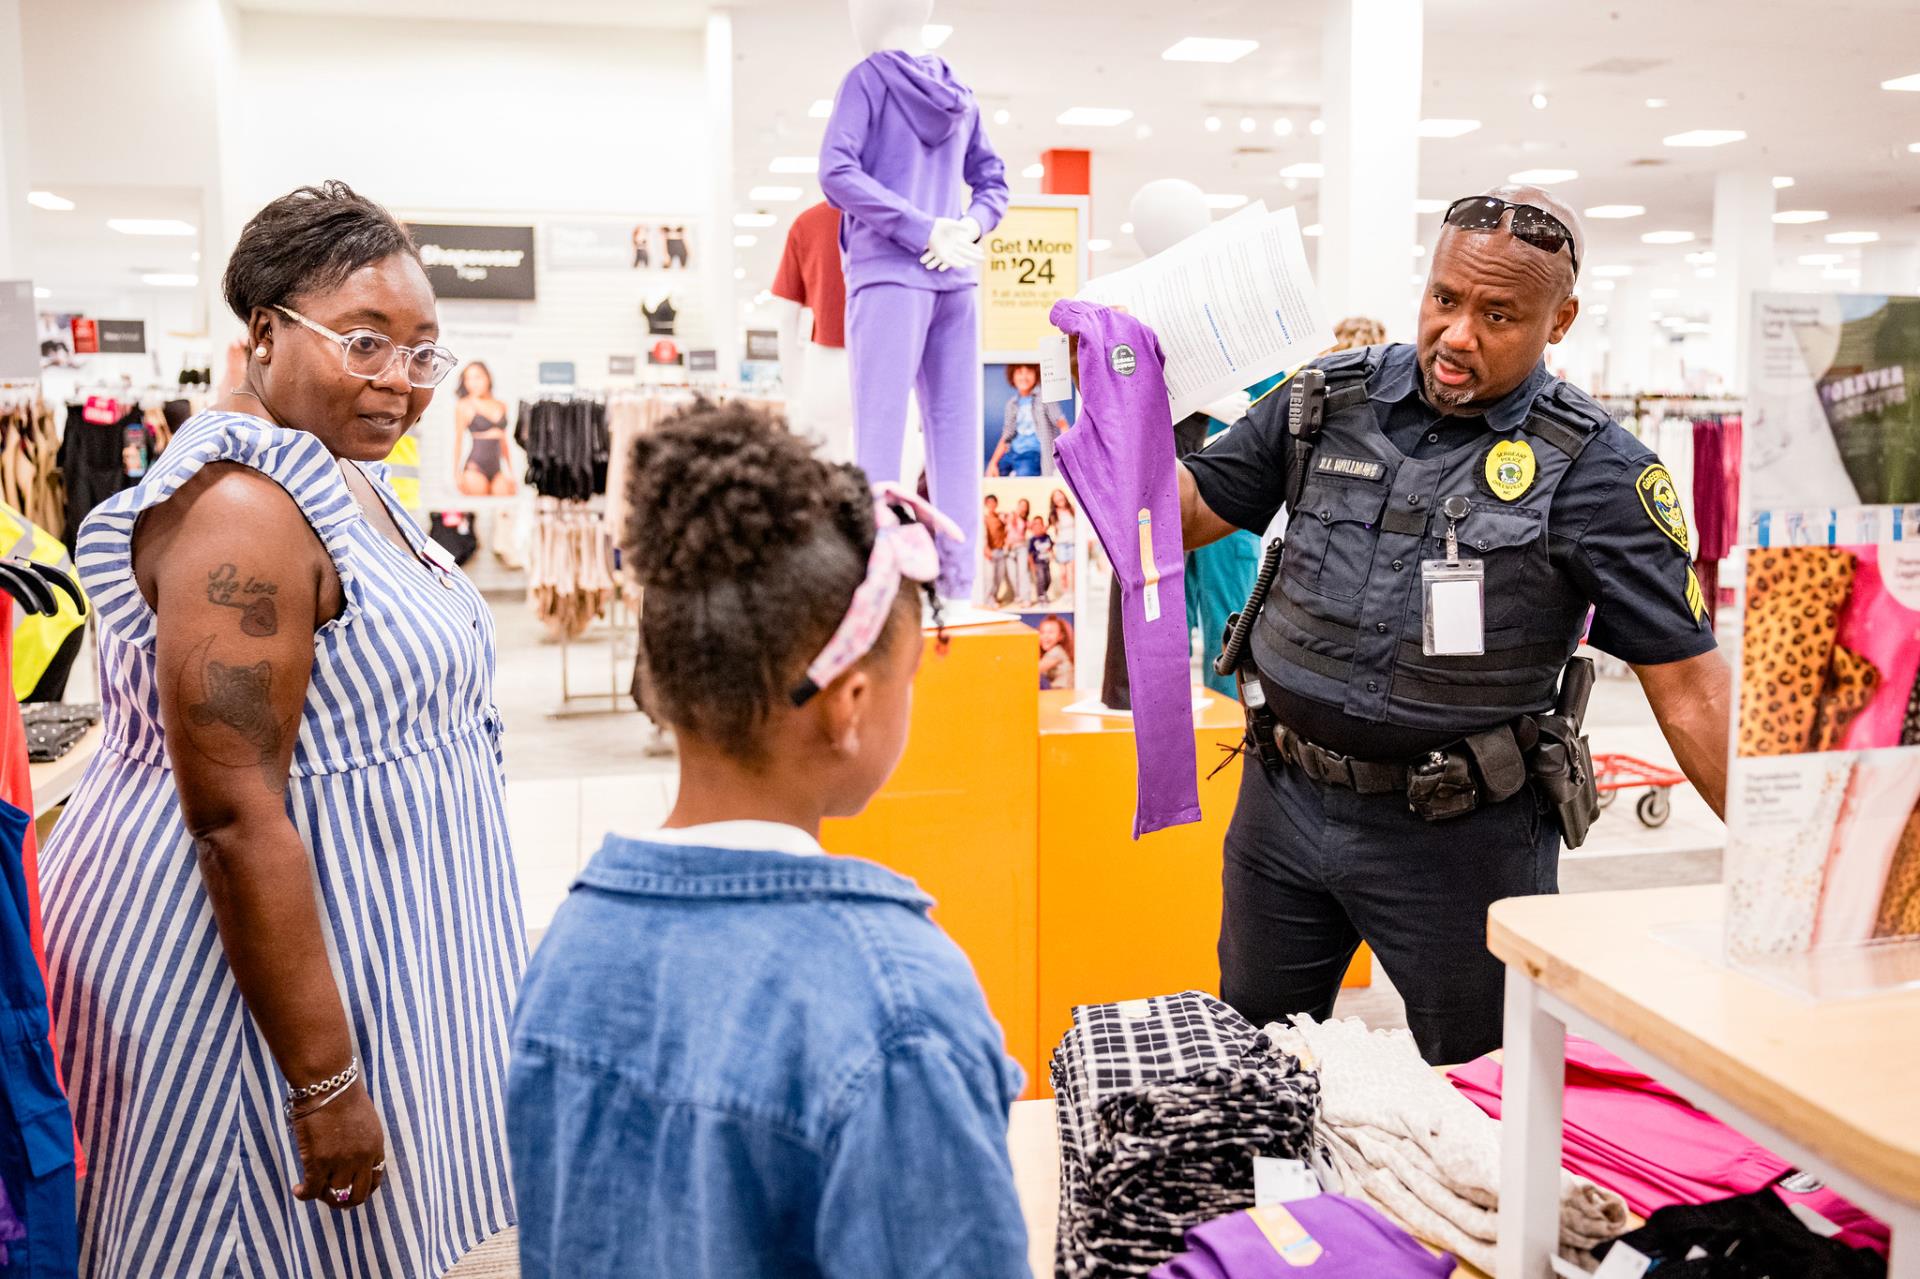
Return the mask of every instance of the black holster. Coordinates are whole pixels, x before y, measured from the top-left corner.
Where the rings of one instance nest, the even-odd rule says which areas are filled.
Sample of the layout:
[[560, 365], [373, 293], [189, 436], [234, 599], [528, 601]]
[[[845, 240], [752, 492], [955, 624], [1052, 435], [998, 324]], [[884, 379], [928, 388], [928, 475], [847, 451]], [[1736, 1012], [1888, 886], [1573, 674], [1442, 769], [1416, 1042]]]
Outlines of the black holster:
[[1584, 715], [1596, 674], [1591, 659], [1573, 658], [1566, 669], [1554, 713], [1537, 718], [1539, 740], [1531, 755], [1530, 768], [1534, 782], [1557, 816], [1567, 848], [1580, 848], [1601, 809], [1590, 743], [1583, 731]]

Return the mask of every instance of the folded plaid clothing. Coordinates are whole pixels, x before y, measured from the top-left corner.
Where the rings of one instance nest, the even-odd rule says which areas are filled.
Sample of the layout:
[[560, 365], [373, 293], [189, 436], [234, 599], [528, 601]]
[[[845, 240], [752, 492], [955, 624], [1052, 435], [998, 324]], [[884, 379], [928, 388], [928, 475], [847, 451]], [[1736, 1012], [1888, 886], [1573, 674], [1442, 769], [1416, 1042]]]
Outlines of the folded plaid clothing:
[[1187, 1228], [1253, 1204], [1253, 1156], [1307, 1158], [1313, 1145], [1319, 1083], [1294, 1057], [1262, 1041], [1252, 1026], [1218, 999], [1191, 991], [1147, 1000], [1075, 1008], [1073, 1026], [1054, 1053], [1052, 1068], [1061, 1137], [1062, 1191], [1057, 1268], [1068, 1279], [1142, 1275], [1180, 1250]]

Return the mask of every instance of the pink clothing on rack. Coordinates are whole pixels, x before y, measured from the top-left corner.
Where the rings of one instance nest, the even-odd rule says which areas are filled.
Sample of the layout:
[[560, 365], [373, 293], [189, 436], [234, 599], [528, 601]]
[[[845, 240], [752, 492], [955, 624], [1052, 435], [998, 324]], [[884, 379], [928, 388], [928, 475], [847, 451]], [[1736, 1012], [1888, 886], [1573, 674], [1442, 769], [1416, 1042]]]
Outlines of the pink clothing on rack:
[[1920, 667], [1920, 615], [1898, 602], [1884, 584], [1876, 552], [1864, 550], [1857, 555], [1857, 570], [1851, 596], [1840, 614], [1837, 644], [1870, 661], [1881, 675], [1876, 692], [1865, 708], [1853, 719], [1842, 741], [1842, 749], [1861, 750], [1898, 746], [1901, 742], [1905, 715]]
[[[1620, 1194], [1642, 1217], [1668, 1205], [1707, 1203], [1764, 1188], [1793, 1173], [1776, 1191], [1786, 1203], [1803, 1205], [1838, 1227], [1843, 1242], [1888, 1253], [1888, 1227], [1815, 1179], [1795, 1172], [1791, 1164], [1691, 1105], [1660, 1083], [1590, 1041], [1569, 1035], [1566, 1042], [1563, 1157], [1564, 1167]], [[1493, 1117], [1501, 1116], [1502, 1066], [1491, 1057], [1484, 1057], [1449, 1071], [1449, 1078], [1460, 1092]], [[1819, 1188], [1798, 1192], [1790, 1188], [1802, 1185]]]

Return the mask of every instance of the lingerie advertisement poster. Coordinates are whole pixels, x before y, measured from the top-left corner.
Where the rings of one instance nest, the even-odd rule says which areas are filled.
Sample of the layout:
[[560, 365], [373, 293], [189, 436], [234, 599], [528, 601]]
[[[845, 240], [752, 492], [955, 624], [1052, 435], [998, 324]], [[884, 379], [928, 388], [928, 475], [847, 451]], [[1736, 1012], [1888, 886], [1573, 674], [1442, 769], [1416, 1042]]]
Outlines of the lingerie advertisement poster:
[[1751, 512], [1812, 506], [1840, 508], [1920, 502], [1920, 298], [1858, 294], [1761, 294], [1756, 295], [1745, 436], [1745, 499]]
[[1737, 745], [1729, 791], [1726, 947], [1735, 958], [1760, 959], [1920, 938], [1920, 544], [1891, 522], [1887, 538], [1876, 543], [1779, 547], [1747, 551], [1744, 624], [1737, 706]]

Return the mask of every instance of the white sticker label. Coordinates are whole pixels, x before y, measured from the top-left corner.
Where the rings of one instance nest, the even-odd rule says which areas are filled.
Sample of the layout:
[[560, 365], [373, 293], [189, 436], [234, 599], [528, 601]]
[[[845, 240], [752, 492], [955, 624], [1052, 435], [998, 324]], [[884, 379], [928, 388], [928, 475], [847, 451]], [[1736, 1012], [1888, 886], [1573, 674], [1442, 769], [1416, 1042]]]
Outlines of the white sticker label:
[[1254, 1156], [1254, 1194], [1256, 1207], [1287, 1203], [1320, 1195], [1323, 1190], [1313, 1171], [1301, 1160]]
[[1120, 1016], [1127, 1020], [1143, 1020], [1151, 1015], [1151, 1005], [1148, 999], [1134, 999], [1120, 1002], [1117, 1007]]
[[1652, 1260], [1633, 1247], [1617, 1240], [1611, 1248], [1599, 1268], [1594, 1272], [1593, 1279], [1641, 1279], [1652, 1266]]
[[1043, 338], [1040, 347], [1040, 370], [1041, 380], [1038, 392], [1040, 399], [1049, 402], [1059, 402], [1071, 399], [1073, 395], [1070, 340], [1066, 334], [1054, 330]]
[[1831, 1238], [1841, 1234], [1841, 1228], [1836, 1224], [1802, 1202], [1793, 1202], [1786, 1205], [1810, 1230], [1824, 1238]]
[[1434, 655], [1477, 655], [1484, 651], [1482, 588], [1481, 583], [1469, 581], [1442, 581], [1431, 584], [1430, 600]]

